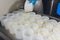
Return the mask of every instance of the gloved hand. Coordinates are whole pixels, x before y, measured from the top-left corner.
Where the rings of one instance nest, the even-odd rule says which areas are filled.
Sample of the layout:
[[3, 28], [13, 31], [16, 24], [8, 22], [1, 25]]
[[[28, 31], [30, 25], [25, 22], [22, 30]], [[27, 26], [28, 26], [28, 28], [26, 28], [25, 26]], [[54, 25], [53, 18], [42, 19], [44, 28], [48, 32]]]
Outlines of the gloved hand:
[[32, 4], [35, 5], [37, 1], [38, 0], [29, 0], [30, 3], [34, 3]]

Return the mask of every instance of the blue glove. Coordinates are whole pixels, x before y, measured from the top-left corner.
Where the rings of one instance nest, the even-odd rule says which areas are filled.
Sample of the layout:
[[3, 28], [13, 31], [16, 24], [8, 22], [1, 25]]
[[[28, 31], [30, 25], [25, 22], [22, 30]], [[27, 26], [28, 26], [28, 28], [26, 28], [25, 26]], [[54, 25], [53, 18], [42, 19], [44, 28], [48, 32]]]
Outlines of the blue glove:
[[34, 3], [32, 4], [35, 5], [37, 1], [38, 0], [29, 0], [30, 3]]

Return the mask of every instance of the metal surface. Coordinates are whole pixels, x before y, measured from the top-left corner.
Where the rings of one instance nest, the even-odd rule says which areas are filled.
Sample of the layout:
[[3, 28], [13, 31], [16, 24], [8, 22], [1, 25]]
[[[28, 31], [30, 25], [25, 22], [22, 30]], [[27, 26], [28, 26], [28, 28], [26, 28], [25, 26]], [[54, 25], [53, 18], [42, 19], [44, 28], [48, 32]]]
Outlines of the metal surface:
[[52, 0], [51, 5], [50, 12], [50, 16], [52, 11], [54, 0]]
[[9, 32], [9, 31], [4, 28], [5, 27], [0, 24], [0, 37], [1, 37], [5, 40], [15, 40], [15, 39]]
[[9, 38], [1, 32], [0, 33], [0, 37], [1, 39], [0, 40], [2, 39], [5, 40], [10, 40], [10, 38]]

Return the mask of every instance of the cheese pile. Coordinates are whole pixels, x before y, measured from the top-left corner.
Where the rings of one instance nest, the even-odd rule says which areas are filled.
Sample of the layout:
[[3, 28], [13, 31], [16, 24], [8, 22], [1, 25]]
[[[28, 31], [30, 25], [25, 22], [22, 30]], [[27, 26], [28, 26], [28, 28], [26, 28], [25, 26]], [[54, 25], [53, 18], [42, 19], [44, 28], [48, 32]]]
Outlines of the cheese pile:
[[[2, 24], [5, 26], [6, 30], [9, 30], [10, 34], [14, 35], [16, 38], [17, 39], [30, 40], [60, 40], [60, 22], [55, 21], [57, 20], [49, 19], [49, 17], [45, 16], [43, 16], [36, 14], [33, 12], [28, 13], [24, 13], [23, 9], [22, 11], [20, 10], [21, 11], [16, 11], [12, 13], [8, 14], [7, 15], [7, 16], [2, 17], [1, 20]], [[2, 21], [2, 19], [3, 19], [3, 20]]]

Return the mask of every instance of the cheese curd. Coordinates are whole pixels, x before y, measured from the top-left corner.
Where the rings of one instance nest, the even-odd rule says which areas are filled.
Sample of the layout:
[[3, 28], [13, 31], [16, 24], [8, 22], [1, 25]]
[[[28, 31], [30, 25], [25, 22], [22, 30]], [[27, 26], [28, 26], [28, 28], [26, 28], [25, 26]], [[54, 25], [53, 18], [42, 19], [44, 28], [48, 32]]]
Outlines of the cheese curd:
[[[36, 14], [33, 12], [28, 13], [24, 13], [24, 11], [22, 9], [21, 11], [19, 10], [17, 11], [16, 11], [11, 14], [7, 14], [7, 16], [5, 16], [5, 19], [1, 20], [2, 24], [4, 24], [5, 27], [8, 31], [9, 29], [10, 34], [14, 35], [16, 38], [17, 39], [30, 40], [60, 40], [60, 22], [56, 22], [58, 21], [52, 19], [50, 20], [49, 21], [49, 17], [45, 16], [43, 16]], [[14, 13], [15, 13], [15, 14], [14, 15]], [[3, 16], [3, 18], [4, 18], [4, 17]], [[1, 19], [2, 19], [2, 18], [1, 17]]]

